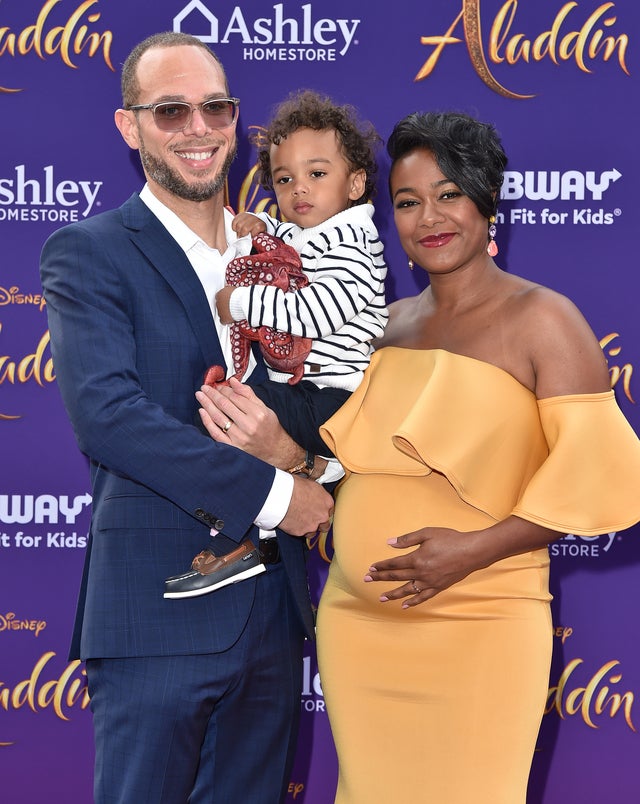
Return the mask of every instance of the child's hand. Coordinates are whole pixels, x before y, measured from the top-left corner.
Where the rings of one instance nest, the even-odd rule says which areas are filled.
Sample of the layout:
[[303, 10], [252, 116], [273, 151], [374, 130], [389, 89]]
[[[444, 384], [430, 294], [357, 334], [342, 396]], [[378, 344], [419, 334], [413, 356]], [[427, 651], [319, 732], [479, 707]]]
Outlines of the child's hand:
[[232, 229], [237, 232], [238, 236], [241, 237], [249, 234], [253, 237], [267, 230], [266, 224], [254, 214], [246, 212], [241, 212], [236, 215], [232, 222]]
[[234, 320], [230, 312], [230, 296], [234, 289], [234, 287], [226, 285], [216, 295], [215, 300], [219, 317], [222, 324], [232, 324]]

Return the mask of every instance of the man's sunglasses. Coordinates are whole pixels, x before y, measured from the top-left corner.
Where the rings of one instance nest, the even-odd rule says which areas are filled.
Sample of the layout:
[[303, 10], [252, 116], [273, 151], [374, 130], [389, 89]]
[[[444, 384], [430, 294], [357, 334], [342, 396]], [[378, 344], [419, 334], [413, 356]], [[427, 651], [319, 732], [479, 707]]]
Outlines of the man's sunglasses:
[[128, 107], [131, 111], [152, 110], [155, 124], [161, 131], [174, 132], [183, 131], [191, 122], [193, 111], [197, 109], [201, 114], [206, 125], [212, 129], [222, 129], [230, 126], [236, 121], [240, 100], [236, 98], [215, 98], [196, 105], [181, 101], [166, 101], [157, 103], [141, 105], [133, 105]]

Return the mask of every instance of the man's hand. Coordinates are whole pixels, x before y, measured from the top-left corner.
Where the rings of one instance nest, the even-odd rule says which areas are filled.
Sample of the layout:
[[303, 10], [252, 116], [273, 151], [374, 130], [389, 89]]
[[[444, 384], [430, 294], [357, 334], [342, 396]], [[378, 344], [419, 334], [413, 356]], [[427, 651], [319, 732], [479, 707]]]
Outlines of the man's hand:
[[316, 534], [319, 530], [325, 532], [329, 530], [333, 514], [334, 500], [318, 483], [308, 479], [294, 476], [294, 488], [292, 498], [286, 514], [279, 526], [284, 531], [294, 536], [304, 536], [311, 537]]
[[282, 428], [275, 413], [262, 402], [249, 387], [232, 378], [229, 386], [220, 386], [216, 387], [204, 386], [196, 393], [196, 397], [201, 406], [200, 413], [203, 424], [212, 438], [218, 442], [232, 445], [278, 468], [286, 470], [298, 464], [304, 457], [304, 452]]

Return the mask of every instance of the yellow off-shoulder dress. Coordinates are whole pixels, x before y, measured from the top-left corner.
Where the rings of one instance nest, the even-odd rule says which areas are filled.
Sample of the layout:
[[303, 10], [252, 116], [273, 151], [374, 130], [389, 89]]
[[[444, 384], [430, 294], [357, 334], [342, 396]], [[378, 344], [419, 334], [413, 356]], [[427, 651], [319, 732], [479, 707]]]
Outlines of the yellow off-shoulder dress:
[[321, 431], [345, 468], [346, 476], [338, 491], [333, 532], [335, 552], [318, 612], [318, 652], [320, 675], [339, 760], [338, 804], [413, 803], [444, 804], [524, 804], [532, 756], [547, 694], [552, 634], [546, 548], [509, 558], [474, 573], [422, 605], [404, 611], [399, 601], [379, 603], [379, 595], [398, 584], [364, 583], [363, 578], [372, 562], [399, 555], [386, 540], [431, 525], [466, 531], [485, 528], [513, 514], [561, 532], [592, 535], [624, 529], [640, 520], [640, 442], [617, 406], [612, 392], [538, 399], [508, 373], [494, 365], [441, 350], [416, 350], [388, 347], [375, 353], [362, 385]]

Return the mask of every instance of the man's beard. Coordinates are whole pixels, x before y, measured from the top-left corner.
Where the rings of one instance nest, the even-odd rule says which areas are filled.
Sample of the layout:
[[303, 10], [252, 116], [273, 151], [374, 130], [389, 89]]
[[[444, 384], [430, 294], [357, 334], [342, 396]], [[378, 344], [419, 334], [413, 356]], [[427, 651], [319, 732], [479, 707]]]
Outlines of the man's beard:
[[139, 151], [141, 162], [146, 174], [157, 183], [169, 192], [184, 200], [199, 202], [209, 200], [223, 190], [230, 167], [237, 153], [237, 145], [229, 151], [220, 170], [215, 178], [207, 182], [190, 184], [176, 171], [171, 168], [167, 163], [149, 153], [144, 144], [139, 142]]

